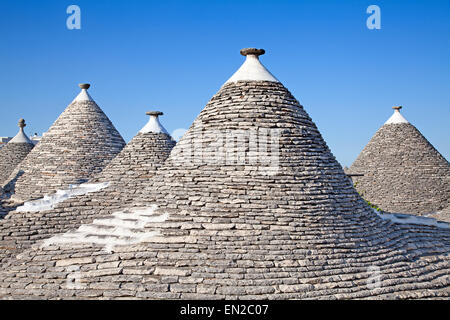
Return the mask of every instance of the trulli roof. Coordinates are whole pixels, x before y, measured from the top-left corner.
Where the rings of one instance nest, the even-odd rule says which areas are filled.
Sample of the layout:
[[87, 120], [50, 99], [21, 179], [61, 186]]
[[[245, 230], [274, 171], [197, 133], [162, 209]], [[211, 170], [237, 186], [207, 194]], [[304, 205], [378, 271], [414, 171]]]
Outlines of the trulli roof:
[[378, 130], [361, 152], [348, 171], [352, 173], [356, 173], [364, 175], [353, 177], [357, 188], [363, 195], [365, 199], [379, 206], [383, 210], [400, 213], [411, 213], [421, 215], [434, 213], [450, 206], [450, 164], [433, 146], [416, 127], [407, 121], [400, 113], [400, 107], [394, 107], [395, 111], [391, 118]]
[[10, 176], [7, 189], [14, 194], [14, 198], [21, 201], [40, 198], [57, 190], [65, 188], [72, 184], [84, 182], [102, 170], [122, 149], [125, 145], [124, 140], [109, 119], [100, 108], [92, 99], [87, 92], [89, 84], [81, 84], [82, 91], [78, 96], [64, 111], [45, 134], [37, 146], [28, 155], [21, 164]]
[[0, 298], [79, 298], [204, 299], [284, 299], [317, 298], [341, 299], [374, 297], [383, 298], [402, 298], [449, 297], [449, 225], [392, 222], [394, 218], [378, 216], [356, 192], [306, 111], [280, 82], [249, 78], [229, 82], [211, 99], [150, 182], [145, 191], [133, 205], [72, 231], [51, 238], [22, 253], [0, 272]]
[[4, 147], [0, 149], [0, 186], [2, 186], [6, 183], [9, 176], [14, 170], [19, 163], [27, 156], [29, 152], [33, 149], [34, 145], [24, 132], [24, 128], [26, 125], [24, 120], [20, 118], [19, 123], [19, 131], [16, 136], [7, 143]]

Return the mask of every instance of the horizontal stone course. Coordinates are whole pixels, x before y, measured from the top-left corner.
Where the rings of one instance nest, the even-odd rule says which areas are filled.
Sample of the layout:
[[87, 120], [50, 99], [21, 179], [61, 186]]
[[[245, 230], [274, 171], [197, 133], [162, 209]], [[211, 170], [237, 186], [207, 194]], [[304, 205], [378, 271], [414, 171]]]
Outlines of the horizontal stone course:
[[8, 178], [14, 170], [25, 158], [34, 147], [34, 144], [30, 143], [9, 143], [0, 149], [0, 197], [3, 192], [3, 186], [8, 182]]
[[0, 222], [0, 245], [6, 249], [0, 252], [0, 263], [5, 262], [12, 254], [16, 254], [30, 246], [38, 240], [46, 239], [54, 235], [76, 229], [83, 224], [91, 222], [95, 219], [102, 218], [132, 202], [135, 197], [144, 190], [143, 186], [162, 164], [169, 154], [175, 144], [171, 137], [165, 134], [145, 133], [138, 133], [121, 152], [118, 156], [109, 163], [104, 170], [90, 179], [89, 183], [109, 182], [109, 187], [95, 193], [74, 197], [56, 205], [54, 209], [43, 212], [30, 213], [13, 211]]

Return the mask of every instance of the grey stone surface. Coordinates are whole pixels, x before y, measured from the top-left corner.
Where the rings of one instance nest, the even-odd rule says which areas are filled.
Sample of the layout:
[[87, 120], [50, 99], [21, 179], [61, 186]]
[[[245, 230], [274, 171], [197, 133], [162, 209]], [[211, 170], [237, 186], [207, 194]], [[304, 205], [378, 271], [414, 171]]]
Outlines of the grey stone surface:
[[18, 125], [20, 129], [19, 133], [14, 139], [20, 138], [19, 135], [20, 135], [24, 138], [19, 141], [12, 141], [15, 143], [8, 143], [0, 149], [0, 197], [3, 193], [3, 185], [6, 183], [9, 176], [34, 147], [34, 145], [31, 141], [26, 138], [24, 131], [24, 127], [26, 127], [25, 120], [20, 118]]
[[11, 211], [0, 223], [0, 246], [4, 248], [0, 252], [0, 263], [4, 263], [11, 256], [19, 253], [37, 241], [49, 238], [54, 235], [78, 228], [82, 223], [89, 223], [129, 204], [144, 191], [143, 187], [167, 158], [175, 144], [171, 137], [163, 133], [138, 133], [125, 147], [116, 158], [111, 161], [102, 172], [90, 179], [89, 183], [109, 182], [110, 184], [107, 188], [97, 192], [71, 198], [57, 205], [54, 209], [41, 212], [23, 212]]
[[[91, 243], [38, 243], [3, 265], [0, 274], [0, 297], [4, 299], [36, 298], [91, 299], [103, 298], [174, 299], [323, 299], [356, 299], [373, 298], [398, 299], [449, 298], [449, 262], [450, 230], [422, 225], [395, 224], [378, 217], [359, 196], [325, 143], [312, 120], [290, 93], [280, 83], [244, 81], [225, 85], [211, 100], [140, 195], [129, 206], [130, 212], [122, 217], [123, 221], [137, 219], [131, 207], [158, 205], [158, 210], [151, 214], [155, 219], [146, 224], [141, 232], [158, 233], [142, 242], [118, 246], [107, 252], [103, 245]], [[189, 145], [209, 144], [208, 139], [198, 142], [199, 132], [210, 138], [219, 129], [281, 128], [279, 171], [273, 175], [266, 174], [253, 165], [191, 163], [183, 150]], [[91, 228], [93, 237], [114, 240], [118, 236], [107, 228], [114, 221], [120, 223], [113, 215], [83, 226], [84, 230]], [[73, 288], [70, 281], [76, 274], [78, 288]], [[68, 237], [75, 236], [82, 231], [78, 230], [63, 234]], [[119, 262], [110, 267], [103, 269], [106, 262]], [[52, 285], [52, 290], [37, 286], [41, 284]], [[165, 221], [156, 218], [167, 214]]]
[[386, 211], [402, 213], [411, 213], [419, 215], [432, 214], [450, 206], [450, 164], [426, 139], [414, 126], [408, 123], [399, 124], [385, 124], [378, 130], [359, 155], [347, 172], [364, 174], [364, 176], [357, 176], [353, 177], [357, 190], [362, 193], [364, 198]]
[[34, 144], [24, 143], [7, 143], [0, 151], [0, 188], [7, 182], [10, 175], [14, 170], [30, 152], [34, 148]]
[[122, 149], [125, 145], [124, 140], [107, 117], [93, 100], [84, 100], [80, 101], [74, 100], [64, 111], [44, 135], [39, 143], [27, 156], [8, 178], [8, 183], [4, 188], [7, 192], [14, 193], [13, 197], [17, 202], [40, 198], [57, 190], [66, 188], [71, 184], [75, 184], [85, 182], [104, 168]]
[[438, 220], [444, 221], [450, 223], [450, 206], [436, 213], [430, 214], [429, 217], [434, 218]]

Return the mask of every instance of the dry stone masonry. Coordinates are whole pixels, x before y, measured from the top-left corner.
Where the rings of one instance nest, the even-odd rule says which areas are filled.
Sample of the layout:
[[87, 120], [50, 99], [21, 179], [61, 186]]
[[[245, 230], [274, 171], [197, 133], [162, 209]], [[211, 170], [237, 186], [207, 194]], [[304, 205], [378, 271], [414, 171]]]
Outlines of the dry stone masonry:
[[450, 164], [427, 140], [421, 133], [400, 114], [400, 107], [396, 107], [393, 116], [378, 130], [357, 158], [347, 172], [351, 174], [355, 173], [364, 175], [353, 177], [357, 189], [365, 199], [375, 204], [385, 211], [423, 215], [435, 213], [450, 206]]
[[24, 132], [24, 128], [26, 125], [24, 119], [20, 119], [18, 125], [20, 129], [17, 135], [8, 143], [0, 151], [0, 190], [1, 190], [7, 179], [16, 167], [28, 154], [32, 150], [34, 146], [33, 142], [28, 138]]
[[430, 217], [435, 218], [433, 219], [444, 221], [450, 223], [450, 206], [434, 214], [431, 214]]
[[449, 298], [449, 272], [450, 229], [446, 226], [394, 223], [379, 217], [358, 194], [329, 149], [313, 121], [291, 93], [260, 64], [258, 57], [263, 51], [252, 49], [242, 51], [248, 60], [209, 102], [148, 184], [141, 196], [125, 209], [83, 225], [76, 230], [37, 243], [3, 265], [0, 272], [0, 298], [11, 299], [29, 298], [52, 299], [112, 299], [127, 298], [150, 299], [288, 299], [311, 298], [343, 299], [358, 298]]
[[9, 182], [5, 188], [9, 192], [14, 193], [14, 200], [21, 201], [40, 198], [57, 190], [66, 188], [71, 184], [76, 184], [84, 182], [102, 170], [122, 149], [126, 144], [111, 122], [87, 92], [88, 84], [80, 85], [82, 91], [60, 116], [43, 137], [40, 142], [28, 155], [9, 177]]
[[54, 209], [41, 212], [11, 212], [0, 224], [0, 247], [6, 248], [0, 251], [0, 263], [4, 263], [7, 258], [29, 247], [38, 240], [49, 238], [53, 235], [75, 229], [84, 223], [89, 223], [96, 219], [104, 216], [129, 204], [144, 191], [144, 187], [167, 158], [175, 144], [175, 142], [159, 122], [158, 117], [162, 112], [148, 112], [151, 117], [149, 123], [129, 142], [116, 158], [111, 161], [102, 172], [91, 179], [88, 183], [109, 183], [108, 187], [97, 192], [79, 196], [69, 199], [57, 205]]

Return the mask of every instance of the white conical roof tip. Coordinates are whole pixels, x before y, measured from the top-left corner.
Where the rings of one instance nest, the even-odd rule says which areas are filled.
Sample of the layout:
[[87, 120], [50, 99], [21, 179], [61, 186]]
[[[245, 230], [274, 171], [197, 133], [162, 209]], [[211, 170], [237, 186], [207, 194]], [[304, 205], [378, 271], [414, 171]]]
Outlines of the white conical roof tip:
[[163, 115], [163, 113], [159, 111], [152, 111], [145, 113], [150, 116], [148, 123], [138, 132], [143, 133], [164, 133], [168, 135], [170, 135], [169, 134], [159, 121], [159, 116]]
[[22, 118], [20, 118], [18, 123], [19, 129], [20, 127], [19, 131], [15, 137], [8, 142], [11, 143], [26, 143], [33, 144], [31, 140], [28, 138], [24, 132], [24, 128], [26, 125], [25, 120]]
[[243, 64], [236, 72], [225, 84], [240, 81], [266, 81], [279, 82], [262, 64], [259, 60], [259, 56], [265, 53], [264, 49], [249, 48], [245, 48], [240, 51], [241, 55], [246, 56], [246, 60]]
[[393, 115], [387, 120], [385, 124], [407, 124], [409, 123], [403, 116], [400, 112], [400, 111], [402, 108], [402, 106], [393, 106], [395, 107], [391, 107], [395, 110]]
[[87, 91], [90, 87], [90, 84], [88, 83], [83, 83], [78, 85], [81, 89], [81, 91], [78, 95], [74, 100], [73, 102], [84, 101], [94, 101]]

